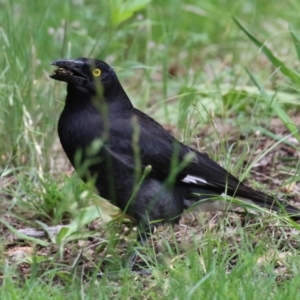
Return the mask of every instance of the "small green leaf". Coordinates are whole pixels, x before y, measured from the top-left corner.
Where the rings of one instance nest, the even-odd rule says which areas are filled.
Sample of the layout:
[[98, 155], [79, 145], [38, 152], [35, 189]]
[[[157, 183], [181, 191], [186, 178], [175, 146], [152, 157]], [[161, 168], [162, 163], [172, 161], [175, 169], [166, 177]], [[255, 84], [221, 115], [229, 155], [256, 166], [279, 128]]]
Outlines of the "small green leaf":
[[111, 17], [112, 23], [114, 26], [118, 26], [118, 25], [132, 17], [134, 13], [140, 10], [145, 8], [151, 1], [152, 0], [134, 0], [130, 1], [122, 0], [112, 0], [110, 1], [111, 13]]
[[67, 227], [62, 227], [56, 237], [56, 244], [58, 244], [58, 245], [62, 243], [63, 240], [67, 237], [69, 232], [69, 228], [66, 226]]
[[45, 262], [48, 261], [52, 261], [50, 260], [52, 259], [47, 256], [41, 255], [37, 255], [33, 256], [27, 255], [29, 256], [26, 256], [25, 260], [30, 264], [34, 263], [32, 262], [39, 263]]

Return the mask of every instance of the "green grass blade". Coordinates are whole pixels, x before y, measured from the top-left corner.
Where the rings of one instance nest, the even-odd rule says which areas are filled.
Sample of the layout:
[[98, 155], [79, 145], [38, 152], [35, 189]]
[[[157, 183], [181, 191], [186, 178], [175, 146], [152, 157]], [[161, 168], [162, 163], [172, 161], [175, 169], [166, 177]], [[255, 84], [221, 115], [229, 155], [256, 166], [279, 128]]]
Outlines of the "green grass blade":
[[280, 142], [285, 144], [297, 150], [298, 150], [298, 146], [291, 142], [283, 138], [282, 136], [275, 134], [267, 129], [260, 126], [258, 126], [253, 129], [256, 130], [260, 132], [265, 136], [270, 138], [276, 141], [280, 141]]
[[270, 97], [265, 90], [259, 83], [253, 74], [247, 69], [246, 70], [254, 84], [255, 84], [261, 93], [262, 97], [268, 104], [272, 103], [272, 107], [277, 116], [279, 117], [282, 122], [293, 136], [299, 141], [300, 141], [299, 129], [298, 128], [293, 122], [288, 115], [282, 108], [279, 104]]
[[4, 225], [14, 234], [19, 238], [27, 241], [32, 242], [36, 244], [38, 244], [44, 247], [46, 247], [50, 245], [50, 243], [46, 241], [39, 239], [28, 236], [27, 235], [20, 232], [7, 222], [5, 219], [1, 218], [0, 217], [0, 222]]
[[249, 38], [255, 45], [259, 47], [262, 51], [272, 63], [275, 66], [279, 68], [281, 72], [285, 75], [292, 81], [297, 84], [300, 84], [300, 75], [293, 70], [287, 67], [282, 61], [275, 57], [268, 47], [253, 36], [246, 28], [241, 25], [237, 19], [233, 17], [233, 20], [239, 27]]
[[294, 44], [298, 59], [300, 62], [300, 37], [296, 32], [296, 31], [292, 26], [291, 24], [289, 27], [290, 28], [291, 34]]

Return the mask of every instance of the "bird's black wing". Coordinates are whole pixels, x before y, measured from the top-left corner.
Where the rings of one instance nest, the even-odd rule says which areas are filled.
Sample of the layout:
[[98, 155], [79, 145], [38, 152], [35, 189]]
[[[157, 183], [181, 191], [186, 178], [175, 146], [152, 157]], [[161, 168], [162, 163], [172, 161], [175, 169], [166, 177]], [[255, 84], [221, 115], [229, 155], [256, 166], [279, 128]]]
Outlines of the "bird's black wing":
[[[145, 114], [135, 109], [134, 115], [137, 116], [137, 128], [135, 134], [135, 128], [130, 120], [133, 114], [126, 116], [124, 112], [111, 126], [111, 138], [108, 146], [110, 150], [120, 154], [118, 155], [131, 153], [132, 158], [134, 161], [134, 150], [137, 147], [139, 156], [135, 158], [140, 160], [142, 166], [145, 167], [151, 164], [152, 170], [152, 176], [156, 177], [161, 180], [167, 179], [171, 172], [174, 171], [176, 181], [184, 183], [233, 190], [235, 190], [240, 183], [238, 180], [205, 154], [200, 153], [189, 147], [181, 143], [168, 133], [161, 125]], [[136, 140], [132, 137], [137, 134]]]
[[158, 134], [152, 133], [148, 131], [147, 133], [143, 132], [143, 135], [141, 135], [139, 143], [143, 165], [151, 165], [153, 170], [153, 175], [159, 178], [166, 179], [174, 172], [174, 176], [171, 177], [176, 178], [175, 184], [179, 182], [190, 185], [198, 186], [217, 191], [228, 191], [231, 196], [235, 192], [244, 188], [244, 185], [236, 178], [214, 161], [207, 156], [181, 143], [172, 137], [169, 141], [166, 136], [162, 137]]
[[[214, 161], [205, 155], [181, 143], [169, 134], [162, 126], [140, 111], [136, 110], [135, 114], [138, 118], [138, 137], [136, 141], [138, 147], [140, 163], [144, 167], [150, 165], [152, 168], [151, 176], [161, 180], [167, 180], [172, 172], [174, 173], [173, 180], [173, 184], [182, 184], [206, 189], [210, 191], [215, 191], [217, 195], [225, 192], [231, 196], [247, 199], [260, 206], [279, 210], [283, 205], [290, 214], [299, 214], [299, 210], [289, 205], [284, 205], [278, 202], [276, 198], [254, 190], [241, 182]], [[128, 128], [129, 121], [124, 119], [123, 125], [121, 118], [115, 128], [111, 134], [120, 138], [114, 139], [115, 143], [110, 144], [110, 150], [119, 154], [130, 153], [133, 160], [131, 165], [134, 165], [133, 150], [134, 146], [133, 131]]]

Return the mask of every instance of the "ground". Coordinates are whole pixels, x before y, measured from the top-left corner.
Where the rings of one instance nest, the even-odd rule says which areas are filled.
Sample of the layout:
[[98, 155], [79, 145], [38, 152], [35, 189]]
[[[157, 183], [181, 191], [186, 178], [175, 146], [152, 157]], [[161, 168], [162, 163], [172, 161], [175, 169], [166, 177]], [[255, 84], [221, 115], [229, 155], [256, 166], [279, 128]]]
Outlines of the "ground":
[[159, 227], [147, 245], [140, 248], [139, 262], [152, 270], [151, 276], [141, 275], [122, 267], [126, 254], [135, 246], [135, 229], [133, 220], [126, 217], [122, 220], [118, 211], [96, 195], [93, 186], [83, 184], [68, 163], [57, 138], [56, 126], [65, 99], [65, 85], [51, 80], [48, 76], [54, 71], [51, 62], [60, 58], [93, 57], [104, 60], [113, 66], [122, 84], [135, 106], [153, 117], [180, 140], [204, 152], [253, 188], [275, 195], [299, 208], [299, 170], [300, 134], [299, 90], [300, 78], [298, 72], [300, 59], [299, 0], [278, 1], [274, 0], [248, 1], [154, 0], [114, 0], [103, 2], [75, 0], [29, 1], [0, 1], [0, 43], [1, 49], [0, 66], [0, 299], [242, 299], [298, 299], [300, 280], [299, 245], [299, 225], [282, 214], [242, 209], [237, 213], [187, 213], [174, 229], [169, 226]]

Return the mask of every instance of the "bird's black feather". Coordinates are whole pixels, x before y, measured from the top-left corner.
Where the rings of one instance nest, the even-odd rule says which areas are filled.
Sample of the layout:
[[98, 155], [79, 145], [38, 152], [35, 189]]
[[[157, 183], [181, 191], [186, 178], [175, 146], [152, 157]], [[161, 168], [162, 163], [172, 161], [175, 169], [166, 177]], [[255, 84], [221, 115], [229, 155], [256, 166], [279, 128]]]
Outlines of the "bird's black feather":
[[[65, 106], [58, 123], [58, 131], [61, 143], [67, 156], [82, 178], [87, 181], [89, 177], [94, 178], [96, 187], [101, 195], [137, 219], [140, 227], [147, 227], [151, 221], [172, 222], [177, 222], [187, 203], [195, 202], [200, 199], [219, 195], [225, 193], [230, 196], [246, 199], [259, 206], [277, 210], [285, 209], [289, 214], [297, 218], [300, 212], [297, 208], [279, 201], [274, 197], [252, 189], [241, 182], [227, 171], [205, 155], [181, 143], [172, 136], [159, 124], [146, 114], [134, 108], [118, 80], [114, 71], [104, 62], [94, 59], [79, 58], [75, 60], [58, 60], [52, 64], [67, 71], [57, 71], [50, 77], [68, 83]], [[134, 189], [141, 179], [146, 166], [151, 166], [151, 170], [144, 180], [133, 198]], [[90, 149], [92, 144], [99, 140], [98, 149]]]

